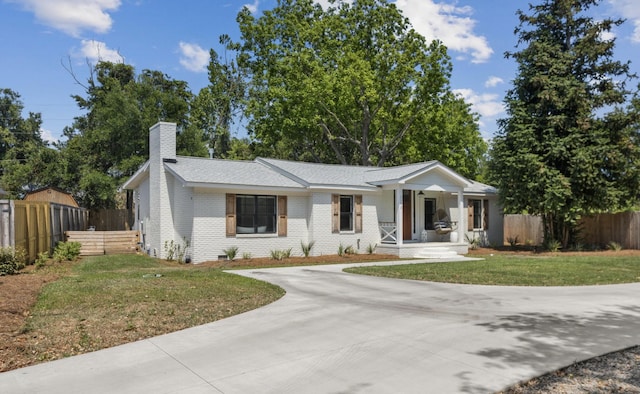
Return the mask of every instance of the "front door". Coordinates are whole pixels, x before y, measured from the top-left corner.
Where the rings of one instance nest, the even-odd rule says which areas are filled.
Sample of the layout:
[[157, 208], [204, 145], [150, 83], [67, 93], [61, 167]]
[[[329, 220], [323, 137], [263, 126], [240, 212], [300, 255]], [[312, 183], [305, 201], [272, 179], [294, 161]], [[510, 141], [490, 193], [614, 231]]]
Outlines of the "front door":
[[407, 190], [403, 190], [403, 240], [412, 240], [412, 214], [411, 195], [411, 191]]

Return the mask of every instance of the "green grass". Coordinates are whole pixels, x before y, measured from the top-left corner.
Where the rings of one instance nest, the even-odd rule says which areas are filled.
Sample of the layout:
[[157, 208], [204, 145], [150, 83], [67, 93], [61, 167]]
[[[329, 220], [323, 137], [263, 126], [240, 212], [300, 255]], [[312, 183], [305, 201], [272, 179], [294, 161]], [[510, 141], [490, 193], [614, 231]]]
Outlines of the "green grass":
[[640, 282], [640, 258], [629, 256], [612, 257], [590, 256], [549, 256], [539, 257], [535, 256], [519, 257], [511, 255], [486, 256], [486, 260], [457, 262], [403, 265], [384, 267], [380, 266], [372, 267], [348, 268], [346, 272], [377, 276], [439, 282], [469, 284], [519, 286], [575, 286], [612, 284]]
[[33, 351], [42, 353], [40, 359], [52, 359], [107, 347], [206, 323], [254, 309], [274, 301], [284, 295], [284, 291], [277, 286], [248, 278], [226, 273], [216, 269], [162, 262], [145, 256], [123, 255], [86, 258], [72, 268], [68, 274], [44, 287], [23, 331], [43, 338]]

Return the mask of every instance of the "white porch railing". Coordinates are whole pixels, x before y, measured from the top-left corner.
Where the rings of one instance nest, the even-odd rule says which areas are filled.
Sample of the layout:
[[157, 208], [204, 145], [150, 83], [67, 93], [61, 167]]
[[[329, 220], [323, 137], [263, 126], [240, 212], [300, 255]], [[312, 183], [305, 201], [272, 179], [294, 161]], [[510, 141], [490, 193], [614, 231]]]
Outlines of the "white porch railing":
[[397, 240], [397, 226], [395, 222], [379, 222], [379, 226], [381, 235], [381, 243], [396, 244]]

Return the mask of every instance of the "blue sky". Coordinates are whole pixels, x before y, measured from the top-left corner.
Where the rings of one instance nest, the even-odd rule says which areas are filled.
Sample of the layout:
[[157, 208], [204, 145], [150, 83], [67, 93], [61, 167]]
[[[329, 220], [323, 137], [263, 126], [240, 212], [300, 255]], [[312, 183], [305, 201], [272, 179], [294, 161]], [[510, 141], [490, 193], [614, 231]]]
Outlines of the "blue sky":
[[[138, 73], [144, 69], [159, 70], [175, 79], [187, 81], [192, 92], [196, 93], [208, 83], [206, 70], [209, 48], [222, 52], [217, 38], [224, 33], [236, 39], [238, 32], [235, 16], [245, 4], [258, 17], [263, 10], [273, 9], [276, 0], [193, 0], [175, 1], [141, 0], [0, 0], [0, 46], [2, 53], [0, 64], [0, 88], [9, 88], [21, 94], [26, 111], [41, 112], [43, 120], [43, 135], [50, 140], [59, 139], [64, 127], [72, 124], [74, 116], [82, 115], [70, 95], [83, 94], [83, 90], [61, 64], [71, 65], [79, 80], [84, 83], [89, 76], [87, 62], [95, 63], [100, 59], [125, 62], [134, 66]], [[411, 21], [415, 29], [429, 39], [437, 38], [444, 42], [455, 65], [451, 82], [452, 88], [467, 99], [481, 116], [480, 126], [483, 136], [489, 139], [496, 129], [496, 120], [504, 116], [502, 99], [516, 73], [515, 63], [503, 57], [505, 51], [514, 51], [517, 39], [513, 32], [518, 23], [515, 13], [518, 8], [526, 10], [531, 1], [509, 0], [394, 0], [397, 5]], [[628, 19], [625, 24], [613, 32], [617, 40], [616, 58], [630, 60], [634, 71], [640, 74], [640, 0], [603, 0], [593, 14], [598, 18], [611, 17]]]

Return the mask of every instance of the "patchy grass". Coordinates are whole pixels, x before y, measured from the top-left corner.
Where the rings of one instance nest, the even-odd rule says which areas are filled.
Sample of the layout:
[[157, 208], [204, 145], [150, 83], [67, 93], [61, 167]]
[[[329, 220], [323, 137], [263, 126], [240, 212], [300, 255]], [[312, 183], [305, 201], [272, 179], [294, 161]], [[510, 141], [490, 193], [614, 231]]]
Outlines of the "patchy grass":
[[640, 282], [640, 259], [636, 256], [583, 256], [568, 255], [522, 256], [504, 254], [506, 255], [484, 255], [485, 260], [442, 263], [417, 264], [382, 267], [371, 267], [349, 268], [346, 272], [386, 277], [450, 283], [516, 286], [574, 286], [614, 284]]
[[55, 359], [113, 346], [210, 322], [253, 309], [272, 302], [285, 294], [281, 288], [267, 283], [227, 273], [214, 269], [163, 262], [145, 256], [124, 255], [87, 258], [73, 267], [70, 274], [44, 287], [21, 332], [34, 340], [29, 341], [25, 350], [39, 361]]

